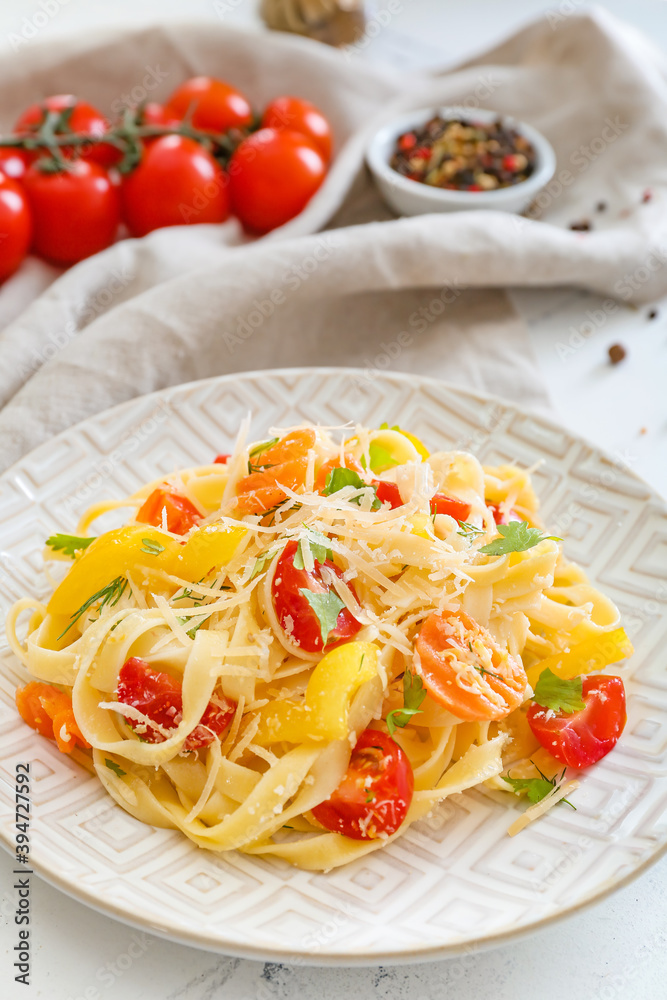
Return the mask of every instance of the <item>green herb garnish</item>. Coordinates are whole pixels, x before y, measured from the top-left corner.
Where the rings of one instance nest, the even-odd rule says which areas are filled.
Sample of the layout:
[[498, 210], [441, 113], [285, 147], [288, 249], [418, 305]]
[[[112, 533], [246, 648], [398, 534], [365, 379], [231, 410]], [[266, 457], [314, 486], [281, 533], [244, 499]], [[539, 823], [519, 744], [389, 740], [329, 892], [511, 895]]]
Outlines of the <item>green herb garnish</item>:
[[268, 565], [279, 549], [273, 549], [265, 552], [256, 558], [254, 567], [248, 581], [249, 582], [253, 580], [253, 579], [266, 569]]
[[[551, 779], [547, 777], [531, 759], [541, 778], [525, 778], [515, 779], [505, 775], [501, 779], [510, 785], [514, 793], [518, 795], [525, 791], [531, 804], [538, 803], [554, 790], [560, 788], [567, 769], [565, 767], [559, 777], [556, 773]], [[561, 799], [567, 804], [576, 811], [576, 807], [566, 799]]]
[[54, 551], [61, 551], [70, 558], [75, 558], [76, 552], [84, 550], [95, 540], [96, 536], [84, 537], [58, 533], [47, 539], [46, 545]]
[[128, 581], [125, 577], [119, 576], [106, 586], [93, 595], [71, 616], [71, 620], [65, 629], [58, 637], [58, 639], [62, 638], [77, 621], [94, 605], [99, 601], [98, 615], [105, 606], [114, 607], [119, 601], [128, 585]]
[[485, 533], [483, 529], [464, 521], [458, 521], [459, 527], [458, 534], [471, 540], [474, 540], [477, 536]]
[[528, 550], [544, 540], [550, 540], [563, 541], [559, 536], [545, 536], [540, 529], [531, 527], [524, 521], [516, 520], [504, 525], [498, 525], [498, 532], [503, 537], [495, 539], [479, 549], [480, 553], [493, 556]]
[[117, 777], [122, 777], [126, 775], [126, 772], [115, 762], [105, 757], [105, 765], [116, 774]]
[[332, 551], [330, 547], [329, 539], [323, 534], [306, 526], [306, 537], [300, 539], [293, 561], [294, 568], [304, 570], [304, 547], [309, 548], [315, 562], [323, 564], [327, 559], [333, 559]]
[[[372, 512], [380, 509], [382, 505], [377, 496], [376, 488], [364, 482], [355, 470], [340, 467], [336, 467], [328, 474], [323, 493], [326, 496], [332, 495], [350, 486], [360, 491], [372, 489], [374, 494], [371, 506]], [[349, 502], [361, 505], [364, 494], [360, 492], [349, 497]]]
[[142, 538], [142, 544], [141, 551], [151, 555], [156, 556], [164, 551], [164, 546], [150, 538]]
[[333, 590], [323, 593], [315, 593], [306, 588], [300, 588], [300, 592], [308, 602], [319, 620], [323, 645], [326, 645], [331, 631], [335, 628], [340, 611], [345, 607], [344, 603]]
[[403, 678], [404, 709], [396, 709], [388, 713], [386, 720], [390, 736], [394, 733], [397, 727], [404, 728], [414, 715], [423, 712], [420, 707], [427, 694], [420, 676], [406, 669]]
[[533, 700], [543, 707], [558, 712], [569, 714], [581, 711], [586, 707], [582, 695], [583, 685], [581, 676], [570, 679], [564, 679], [559, 677], [548, 668], [541, 673], [535, 688]]

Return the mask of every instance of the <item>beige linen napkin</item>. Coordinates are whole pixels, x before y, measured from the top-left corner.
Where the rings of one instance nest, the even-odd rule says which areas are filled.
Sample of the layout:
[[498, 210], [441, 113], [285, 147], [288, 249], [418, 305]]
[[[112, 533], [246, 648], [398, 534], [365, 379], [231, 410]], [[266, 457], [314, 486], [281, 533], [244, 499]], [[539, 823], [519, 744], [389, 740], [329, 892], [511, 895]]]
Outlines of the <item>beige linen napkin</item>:
[[[128, 95], [160, 100], [185, 76], [205, 72], [236, 81], [258, 107], [280, 92], [294, 92], [313, 99], [331, 117], [338, 141], [338, 155], [325, 185], [299, 218], [260, 241], [248, 242], [234, 223], [157, 231], [143, 240], [126, 240], [54, 279], [56, 270], [33, 260], [0, 293], [0, 423], [0, 464], [5, 467], [34, 445], [81, 418], [134, 395], [190, 379], [238, 370], [299, 364], [360, 365], [367, 380], [384, 367], [439, 375], [532, 405], [545, 404], [544, 390], [532, 359], [526, 332], [501, 293], [479, 290], [514, 285], [576, 284], [629, 301], [646, 301], [667, 291], [667, 209], [667, 96], [665, 58], [638, 35], [604, 13], [566, 17], [554, 28], [543, 18], [491, 52], [439, 77], [403, 77], [371, 69], [307, 40], [234, 31], [219, 25], [153, 28], [24, 49], [0, 67], [0, 127], [8, 128], [18, 109], [44, 94], [72, 90], [112, 114]], [[381, 203], [363, 168], [363, 150], [375, 128], [398, 110], [441, 102], [490, 107], [528, 120], [546, 133], [558, 151], [558, 175], [529, 219], [484, 211], [396, 220]], [[585, 217], [593, 220], [594, 231], [576, 234], [566, 226]], [[44, 292], [23, 308], [40, 287]]]

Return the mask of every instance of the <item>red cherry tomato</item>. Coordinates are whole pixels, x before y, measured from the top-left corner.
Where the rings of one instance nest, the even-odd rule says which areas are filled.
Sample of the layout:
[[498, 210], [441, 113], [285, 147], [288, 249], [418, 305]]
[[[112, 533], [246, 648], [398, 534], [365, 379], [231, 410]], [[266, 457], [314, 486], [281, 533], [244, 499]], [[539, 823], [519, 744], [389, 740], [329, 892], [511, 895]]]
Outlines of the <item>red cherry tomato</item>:
[[22, 180], [28, 167], [34, 158], [26, 150], [7, 148], [0, 149], [0, 171], [13, 180]]
[[[100, 137], [108, 131], [108, 123], [104, 115], [94, 107], [86, 102], [77, 100], [74, 95], [56, 95], [47, 98], [39, 104], [32, 105], [24, 111], [14, 126], [14, 133], [21, 134], [36, 132], [49, 111], [59, 112], [69, 108], [73, 109], [68, 121], [68, 129], [59, 129], [57, 133], [62, 134], [68, 130]], [[117, 162], [121, 157], [121, 152], [109, 143], [102, 143], [84, 147], [61, 147], [64, 156], [75, 155], [107, 167]]]
[[471, 509], [471, 505], [456, 498], [443, 493], [437, 493], [431, 498], [430, 505], [431, 514], [443, 514], [448, 515], [459, 521], [466, 521], [470, 514]]
[[252, 108], [246, 97], [239, 91], [226, 82], [211, 77], [201, 76], [187, 80], [173, 92], [165, 106], [166, 115], [174, 119], [181, 120], [188, 117], [194, 127], [202, 130], [221, 133], [233, 128], [241, 129], [251, 125], [253, 118]]
[[579, 769], [594, 763], [610, 752], [616, 744], [624, 728], [626, 721], [625, 689], [622, 679], [616, 676], [597, 675], [584, 677], [582, 684], [582, 696], [586, 707], [578, 712], [568, 714], [551, 710], [534, 703], [528, 709], [527, 720], [535, 737], [550, 754], [565, 765]]
[[151, 493], [136, 514], [136, 522], [147, 523], [157, 527], [162, 526], [163, 510], [166, 511], [166, 529], [174, 534], [185, 534], [200, 521], [201, 516], [196, 507], [184, 496], [167, 488], [158, 488]]
[[83, 160], [73, 160], [66, 171], [55, 173], [43, 173], [37, 164], [33, 164], [26, 173], [23, 183], [32, 209], [34, 228], [32, 247], [35, 253], [58, 264], [73, 264], [110, 246], [114, 240], [120, 219], [118, 192], [105, 171], [99, 164]]
[[141, 111], [140, 121], [142, 125], [165, 125], [176, 120], [168, 115], [163, 105], [156, 102], [147, 102], [142, 106]]
[[25, 191], [17, 182], [0, 172], [0, 235], [0, 281], [4, 280], [16, 271], [28, 252], [32, 235], [32, 215]]
[[[119, 702], [134, 707], [160, 726], [168, 730], [175, 729], [182, 720], [182, 695], [181, 684], [169, 674], [152, 670], [146, 661], [133, 657], [124, 664], [119, 673], [116, 693]], [[237, 704], [216, 693], [215, 700], [208, 703], [199, 723], [186, 739], [183, 746], [186, 751], [194, 750], [208, 745], [226, 729], [234, 715]], [[147, 727], [143, 730], [141, 723], [128, 719], [128, 724], [148, 743], [161, 743], [168, 737], [156, 729]]]
[[231, 454], [218, 454], [214, 460], [214, 464], [226, 464], [231, 457]]
[[396, 832], [404, 821], [413, 797], [414, 775], [408, 758], [402, 749], [392, 738], [380, 731], [366, 729], [361, 735], [352, 753], [346, 774], [337, 788], [327, 800], [312, 809], [312, 813], [321, 825], [327, 829], [357, 840], [372, 840], [383, 834], [390, 835]]
[[493, 515], [496, 525], [501, 524], [507, 524], [512, 521], [523, 520], [514, 510], [510, 510], [507, 514], [503, 513], [498, 504], [488, 503], [487, 505]]
[[280, 130], [289, 129], [300, 133], [309, 137], [314, 143], [327, 163], [331, 160], [332, 148], [332, 131], [329, 122], [318, 108], [308, 101], [295, 97], [284, 96], [274, 99], [267, 107], [262, 118], [261, 126]]
[[310, 139], [294, 131], [263, 128], [245, 139], [235, 150], [230, 163], [230, 190], [232, 209], [247, 230], [259, 234], [266, 233], [284, 224], [300, 213], [321, 185], [326, 175], [326, 164], [320, 153]]
[[143, 236], [156, 229], [169, 226], [203, 223], [222, 223], [229, 216], [228, 183], [226, 175], [205, 148], [191, 139], [176, 135], [170, 135], [152, 141], [145, 150], [140, 164], [122, 180], [121, 191], [123, 216], [134, 236]]
[[[323, 647], [320, 621], [307, 598], [301, 592], [302, 588], [317, 594], [328, 594], [331, 589], [322, 579], [322, 564], [316, 562], [312, 572], [294, 567], [294, 556], [297, 550], [297, 542], [291, 541], [286, 546], [278, 560], [272, 584], [272, 600], [279, 623], [292, 642], [307, 652], [320, 652]], [[330, 632], [326, 646], [327, 651], [352, 638], [361, 629], [361, 625], [351, 614], [346, 607], [338, 615], [335, 628]], [[328, 559], [324, 564], [331, 572], [342, 578], [342, 570]]]
[[376, 488], [376, 494], [379, 500], [383, 503], [389, 503], [392, 509], [398, 508], [404, 505], [398, 486], [391, 482], [377, 480], [373, 480], [373, 484]]

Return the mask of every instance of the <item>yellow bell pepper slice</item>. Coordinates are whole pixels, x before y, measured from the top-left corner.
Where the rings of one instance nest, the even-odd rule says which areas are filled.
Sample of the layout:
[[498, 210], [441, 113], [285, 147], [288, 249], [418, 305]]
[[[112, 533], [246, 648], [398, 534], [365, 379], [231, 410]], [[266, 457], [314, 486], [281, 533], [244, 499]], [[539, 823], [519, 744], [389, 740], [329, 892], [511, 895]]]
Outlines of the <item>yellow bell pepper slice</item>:
[[154, 527], [142, 524], [128, 526], [104, 533], [88, 546], [56, 589], [48, 604], [48, 613], [72, 616], [82, 604], [116, 578], [132, 570], [139, 564], [177, 576], [192, 582], [198, 582], [212, 567], [227, 564], [245, 533], [245, 529], [212, 524], [194, 530], [185, 545]]
[[548, 668], [558, 677], [568, 679], [602, 669], [607, 666], [632, 655], [634, 648], [624, 629], [620, 628], [592, 637], [572, 647], [569, 652], [555, 654], [540, 661], [527, 670], [528, 683], [534, 688], [542, 672]]
[[184, 546], [177, 546], [177, 552], [168, 572], [190, 581], [200, 581], [212, 568], [227, 565], [247, 531], [243, 528], [221, 524], [209, 524], [194, 530]]
[[328, 652], [316, 666], [309, 680], [304, 702], [282, 701], [262, 707], [260, 711], [260, 726], [252, 741], [263, 746], [283, 741], [297, 743], [313, 740], [333, 741], [348, 738], [348, 716], [352, 698], [362, 684], [377, 676], [379, 650], [375, 644], [367, 642], [349, 642]]

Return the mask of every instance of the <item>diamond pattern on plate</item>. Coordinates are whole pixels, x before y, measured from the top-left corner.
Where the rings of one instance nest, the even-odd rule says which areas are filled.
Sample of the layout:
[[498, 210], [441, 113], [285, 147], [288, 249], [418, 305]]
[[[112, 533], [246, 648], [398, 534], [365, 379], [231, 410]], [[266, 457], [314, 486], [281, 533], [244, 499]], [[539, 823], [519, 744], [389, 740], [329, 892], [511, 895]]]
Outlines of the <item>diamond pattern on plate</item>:
[[[251, 413], [251, 437], [262, 437], [269, 427], [314, 420], [325, 424], [400, 422], [436, 449], [463, 447], [488, 463], [545, 461], [534, 476], [547, 522], [564, 537], [568, 554], [586, 565], [594, 580], [618, 601], [638, 649], [626, 671], [629, 723], [617, 752], [583, 775], [575, 813], [560, 807], [515, 839], [506, 837], [507, 826], [523, 807], [499, 793], [480, 788], [449, 799], [387, 849], [326, 875], [297, 871], [279, 860], [208, 854], [172, 831], [143, 826], [108, 799], [96, 779], [20, 723], [12, 697], [24, 670], [6, 647], [0, 646], [0, 792], [7, 816], [16, 761], [31, 760], [33, 780], [33, 858], [38, 870], [81, 900], [174, 938], [233, 953], [310, 963], [404, 961], [467, 947], [506, 932], [526, 928], [575, 907], [657, 855], [667, 843], [667, 515], [664, 504], [614, 456], [607, 457], [545, 419], [429, 379], [388, 374], [369, 380], [364, 373], [338, 369], [308, 369], [227, 376], [171, 389], [120, 406], [71, 429], [29, 455], [2, 477], [0, 488], [0, 613], [22, 594], [44, 595], [48, 589], [39, 558], [45, 536], [56, 530], [72, 530], [81, 512], [96, 499], [122, 496], [179, 465], [205, 462], [229, 447], [242, 420]], [[9, 820], [0, 826], [1, 839], [10, 847], [13, 832]]]

